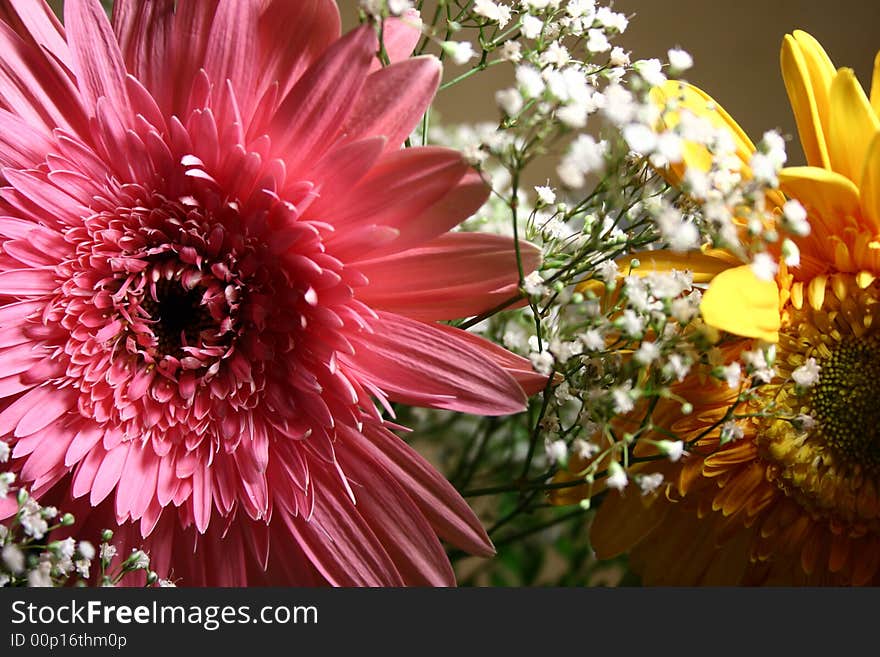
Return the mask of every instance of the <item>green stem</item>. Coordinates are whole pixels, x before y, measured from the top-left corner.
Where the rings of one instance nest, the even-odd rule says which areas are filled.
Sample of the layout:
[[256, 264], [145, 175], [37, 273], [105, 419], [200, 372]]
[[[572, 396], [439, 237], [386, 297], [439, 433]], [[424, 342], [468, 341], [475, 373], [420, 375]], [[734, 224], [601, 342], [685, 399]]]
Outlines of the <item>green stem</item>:
[[[490, 62], [482, 61], [473, 68], [468, 71], [445, 83], [439, 87], [438, 92], [442, 91], [471, 77], [474, 75], [500, 63], [503, 60], [494, 60]], [[486, 51], [483, 51], [483, 58], [485, 61]]]
[[582, 517], [589, 511], [579, 507], [563, 515], [547, 521], [511, 534], [493, 542], [497, 548], [513, 543], [527, 537], [541, 532], [556, 525], [562, 524], [576, 518]]

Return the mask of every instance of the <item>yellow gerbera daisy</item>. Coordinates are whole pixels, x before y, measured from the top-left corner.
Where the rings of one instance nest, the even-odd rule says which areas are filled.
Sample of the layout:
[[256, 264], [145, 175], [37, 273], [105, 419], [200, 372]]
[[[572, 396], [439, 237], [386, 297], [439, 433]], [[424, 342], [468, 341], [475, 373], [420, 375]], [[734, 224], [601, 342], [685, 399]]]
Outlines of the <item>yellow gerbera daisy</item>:
[[[812, 229], [810, 235], [796, 240], [802, 254], [799, 267], [781, 267], [774, 283], [758, 279], [748, 266], [718, 266], [724, 261], [701, 254], [687, 264], [711, 283], [702, 303], [703, 319], [712, 326], [744, 337], [726, 347], [730, 358], [762, 341], [776, 342], [775, 378], [761, 388], [736, 424], [740, 438], [722, 445], [720, 424], [739, 392], [697, 370], [673, 390], [693, 404], [693, 412], [684, 417], [678, 403], [660, 401], [652, 417], [654, 425], [674, 432], [691, 445], [689, 458], [659, 466], [667, 484], [659, 494], [643, 496], [635, 492], [610, 492], [597, 513], [590, 538], [600, 559], [630, 551], [632, 568], [649, 584], [880, 584], [880, 332], [874, 319], [880, 308], [880, 202], [880, 54], [875, 62], [871, 98], [867, 97], [849, 68], [835, 69], [821, 45], [807, 33], [797, 31], [785, 37], [781, 52], [782, 71], [809, 166], [786, 168], [779, 174], [781, 192], [805, 206]], [[686, 102], [730, 127], [746, 163], [754, 148], [739, 127], [702, 92], [693, 89], [685, 93]], [[665, 263], [663, 254], [653, 253], [655, 267], [681, 267], [680, 261]], [[698, 149], [686, 153], [686, 165], [701, 166]], [[569, 502], [580, 491], [571, 491], [556, 500]]]

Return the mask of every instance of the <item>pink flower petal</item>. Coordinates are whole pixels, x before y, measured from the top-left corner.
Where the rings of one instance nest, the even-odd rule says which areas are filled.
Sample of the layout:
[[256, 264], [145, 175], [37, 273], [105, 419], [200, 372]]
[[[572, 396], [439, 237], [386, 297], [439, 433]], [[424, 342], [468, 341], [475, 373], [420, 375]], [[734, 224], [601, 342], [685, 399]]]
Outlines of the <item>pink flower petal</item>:
[[41, 295], [53, 292], [58, 286], [54, 269], [19, 269], [0, 272], [0, 295], [13, 296], [20, 296]]
[[5, 23], [0, 23], [0, 50], [4, 55], [0, 61], [0, 97], [5, 108], [48, 136], [55, 127], [78, 131], [87, 131], [86, 119], [81, 107], [80, 98], [74, 83], [58, 63], [24, 41]]
[[18, 504], [15, 495], [7, 495], [7, 496], [0, 498], [0, 520], [5, 520], [16, 514], [18, 510]]
[[337, 198], [346, 193], [360, 181], [370, 170], [384, 149], [385, 141], [384, 137], [373, 137], [352, 142], [329, 151], [314, 167], [309, 176], [316, 187], [319, 195], [329, 199]]
[[114, 0], [112, 8], [111, 25], [128, 71], [143, 81], [148, 56], [146, 49], [148, 35], [158, 39], [157, 46], [162, 50], [170, 36], [164, 32], [170, 28], [169, 19], [173, 18], [176, 0], [153, 0], [149, 3], [138, 0]]
[[46, 257], [57, 262], [65, 258], [70, 256], [71, 252], [70, 244], [66, 241], [61, 233], [42, 226], [38, 226], [27, 234], [26, 239], [37, 249], [44, 253]]
[[46, 355], [43, 351], [35, 348], [33, 344], [29, 342], [16, 345], [0, 350], [0, 375], [5, 376], [9, 376], [25, 372], [42, 359]]
[[[335, 198], [320, 198], [308, 209], [307, 216], [314, 216], [334, 226], [341, 235], [344, 229], [373, 224], [383, 225], [400, 230], [441, 200], [459, 185], [469, 168], [456, 151], [437, 147], [424, 147], [399, 150], [384, 156], [364, 179], [344, 196]], [[487, 196], [484, 188], [481, 196]], [[449, 227], [437, 233], [445, 232]]]
[[[128, 400], [135, 401], [141, 399], [146, 393], [153, 381], [155, 372], [149, 369], [139, 369], [134, 374], [127, 388], [127, 396]], [[95, 337], [100, 341], [103, 341], [116, 334], [119, 329], [109, 324], [106, 328], [112, 328], [110, 335], [106, 337], [99, 334]]]
[[11, 238], [25, 238], [38, 224], [28, 220], [24, 220], [11, 217], [0, 217], [0, 236]]
[[193, 514], [197, 528], [200, 533], [205, 533], [209, 522], [213, 505], [213, 493], [212, 478], [210, 470], [206, 466], [202, 465], [197, 467], [193, 474], [193, 487], [192, 504]]
[[54, 259], [48, 254], [40, 250], [36, 245], [24, 240], [10, 240], [3, 244], [4, 249], [8, 255], [18, 261], [18, 266], [43, 267], [51, 265], [58, 264], [58, 259]]
[[333, 255], [344, 261], [359, 256], [376, 251], [380, 246], [390, 244], [400, 236], [400, 230], [387, 226], [380, 226], [373, 224], [358, 227], [352, 227], [340, 232], [335, 233], [327, 239], [327, 244], [331, 245]]
[[440, 324], [436, 326], [442, 331], [453, 332], [457, 338], [463, 339], [475, 348], [480, 350], [484, 356], [490, 359], [511, 375], [523, 389], [526, 394], [530, 396], [539, 392], [545, 388], [548, 380], [547, 376], [535, 372], [529, 360], [511, 352], [492, 342], [470, 332], [463, 331], [444, 325]]
[[489, 188], [476, 171], [470, 170], [459, 180], [457, 184], [440, 199], [418, 215], [410, 217], [399, 225], [400, 235], [398, 239], [373, 253], [371, 257], [379, 257], [386, 254], [393, 253], [421, 244], [446, 232], [477, 212], [489, 196]]
[[9, 303], [0, 307], [0, 327], [5, 328], [10, 328], [13, 326], [20, 326], [25, 319], [43, 309], [44, 303], [40, 301], [22, 301]]
[[72, 224], [84, 214], [88, 214], [89, 210], [68, 193], [42, 178], [38, 175], [7, 168], [2, 171], [3, 175], [14, 188], [21, 194], [43, 210], [53, 223], [59, 219], [68, 218]]
[[364, 426], [364, 434], [369, 438], [368, 442], [360, 443], [403, 487], [440, 536], [459, 548], [480, 556], [494, 556], [494, 548], [479, 520], [457, 491], [452, 486], [433, 466], [401, 439], [383, 427], [371, 423]]
[[104, 430], [101, 426], [87, 423], [84, 423], [72, 440], [66, 452], [64, 462], [65, 466], [70, 467], [77, 463], [100, 441], [104, 434]]
[[458, 335], [462, 331], [448, 332], [431, 325], [380, 311], [378, 320], [371, 323], [375, 333], [351, 336], [357, 351], [356, 355], [344, 360], [350, 368], [387, 393], [390, 399], [406, 403], [487, 415], [504, 415], [524, 411], [526, 397], [516, 381], [502, 369], [486, 358]]
[[173, 452], [160, 461], [157, 483], [157, 500], [162, 507], [168, 505], [175, 496], [182, 480], [177, 477], [176, 470], [176, 463]]
[[[301, 166], [320, 158], [341, 128], [363, 86], [371, 58], [377, 44], [374, 29], [370, 26], [364, 26], [337, 40], [293, 87], [279, 107], [269, 127], [269, 134], [277, 153], [287, 155], [289, 163]], [[296, 169], [290, 173], [296, 177]]]
[[92, 506], [95, 506], [105, 499], [116, 486], [121, 476], [128, 453], [131, 448], [130, 442], [120, 445], [105, 453], [95, 474], [94, 480], [90, 487], [90, 495], [89, 500]]
[[217, 5], [207, 42], [202, 66], [214, 84], [229, 80], [238, 96], [248, 102], [253, 100], [257, 63], [250, 54], [255, 52], [259, 44], [257, 30], [259, 4], [248, 0], [225, 0]]
[[291, 518], [285, 514], [284, 518], [289, 528], [312, 563], [330, 583], [336, 586], [402, 586], [404, 582], [395, 565], [370, 526], [338, 485], [328, 481], [320, 489], [322, 494], [317, 497], [314, 517], [308, 522], [301, 517]]
[[[112, 23], [127, 70], [139, 80], [155, 97], [161, 103], [170, 103], [173, 81], [167, 73], [168, 58], [172, 43], [172, 34], [175, 0], [153, 0], [146, 2], [139, 0], [115, 0], [113, 4]], [[162, 106], [165, 111], [170, 113], [170, 104]]]
[[140, 518], [155, 495], [159, 461], [152, 449], [147, 445], [140, 444], [132, 446], [127, 455], [116, 491], [115, 500], [115, 509], [117, 518], [123, 519], [130, 518], [134, 520]]
[[98, 470], [102, 463], [107, 452], [99, 446], [90, 451], [84, 460], [79, 461], [75, 470], [71, 488], [71, 495], [75, 498], [81, 497], [90, 491]]
[[[444, 234], [422, 245], [396, 254], [354, 263], [355, 267], [370, 280], [370, 285], [357, 291], [357, 297], [374, 308], [393, 312], [424, 321], [445, 320], [474, 315], [490, 309], [517, 294], [518, 270], [513, 240], [502, 236], [478, 233], [460, 232]], [[533, 271], [540, 265], [541, 251], [535, 245], [520, 241], [520, 252], [524, 275]]]
[[33, 451], [27, 459], [21, 471], [21, 480], [28, 482], [33, 482], [45, 477], [59, 466], [63, 466], [63, 459], [64, 453], [73, 437], [73, 433], [69, 431], [58, 430], [54, 426], [43, 432], [35, 432], [33, 437], [37, 438], [44, 443], [51, 442], [54, 449], [41, 449]]
[[57, 391], [47, 386], [43, 386], [29, 391], [4, 408], [0, 414], [0, 435], [4, 435], [11, 434], [15, 428], [28, 413], [34, 408], [39, 408], [41, 404], [46, 403]]
[[[218, 0], [206, 0], [202, 2], [177, 2], [171, 29], [170, 42], [164, 49], [160, 40], [152, 62], [145, 62], [143, 66], [152, 68], [152, 74], [142, 81], [154, 95], [166, 115], [188, 116], [192, 109], [190, 102], [195, 83], [203, 66], [203, 59], [206, 45]], [[143, 48], [148, 51], [152, 42], [147, 41]], [[175, 74], [172, 78], [167, 75], [168, 70], [174, 70]], [[163, 32], [169, 28], [162, 26]]]
[[10, 25], [20, 37], [46, 49], [65, 66], [69, 66], [70, 56], [68, 47], [64, 37], [64, 29], [51, 8], [42, 0], [6, 0], [0, 8], [0, 20]]
[[63, 466], [63, 464], [58, 463], [51, 469], [46, 471], [31, 484], [31, 491], [33, 496], [38, 499], [44, 496], [69, 474], [69, 470]]
[[[391, 557], [407, 585], [424, 586], [455, 586], [455, 576], [445, 552], [430, 525], [421, 511], [389, 472], [377, 466], [368, 450], [341, 460], [342, 467], [357, 483], [355, 494], [359, 511], [367, 520]], [[352, 441], [352, 447], [357, 447], [362, 441]]]
[[32, 168], [45, 159], [45, 154], [54, 148], [46, 134], [35, 129], [15, 115], [5, 110], [0, 110], [0, 166], [24, 169]]
[[396, 151], [411, 133], [433, 99], [440, 81], [442, 69], [439, 60], [433, 57], [420, 57], [402, 61], [371, 74], [367, 79], [362, 92], [343, 129], [347, 139], [355, 140], [369, 135], [382, 135], [387, 138], [386, 151]]
[[[410, 9], [399, 17], [389, 17], [384, 21], [383, 32], [383, 43], [390, 62], [393, 64], [410, 57], [422, 36], [422, 31], [423, 22], [417, 9]], [[371, 70], [378, 70], [381, 66], [381, 62], [376, 59]]]
[[20, 376], [16, 374], [16, 375], [0, 377], [0, 399], [3, 399], [14, 396], [34, 386], [31, 384], [23, 383]]
[[270, 0], [265, 7], [259, 22], [260, 61], [258, 68], [260, 79], [257, 89], [257, 97], [262, 96], [271, 84], [278, 83], [281, 99], [285, 96], [308, 68], [340, 35], [340, 19], [338, 7], [332, 0], [300, 0], [293, 2], [286, 0]]
[[98, 98], [104, 97], [123, 118], [129, 118], [128, 98], [125, 84], [126, 70], [120, 50], [107, 17], [98, 0], [66, 0], [64, 4], [64, 21], [72, 54], [72, 67], [77, 76], [79, 88], [89, 111], [95, 116]]
[[[14, 435], [19, 438], [29, 436], [43, 429], [71, 410], [75, 405], [78, 394], [74, 389], [54, 390], [49, 387], [35, 388], [33, 394], [37, 397], [37, 401], [26, 411], [15, 426]], [[62, 452], [67, 450], [67, 444], [62, 448], [58, 447]]]

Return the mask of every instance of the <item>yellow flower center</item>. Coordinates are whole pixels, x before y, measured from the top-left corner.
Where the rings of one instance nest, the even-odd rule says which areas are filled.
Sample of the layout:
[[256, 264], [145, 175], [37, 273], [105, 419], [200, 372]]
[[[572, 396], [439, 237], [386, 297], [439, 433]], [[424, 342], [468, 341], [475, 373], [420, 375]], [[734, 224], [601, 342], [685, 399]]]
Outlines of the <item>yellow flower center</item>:
[[[800, 308], [789, 302], [783, 310], [776, 365], [777, 375], [773, 382], [763, 388], [753, 410], [765, 415], [757, 419], [756, 440], [762, 456], [771, 465], [767, 474], [790, 497], [794, 499], [815, 519], [824, 519], [852, 536], [880, 532], [880, 386], [880, 332], [872, 323], [880, 301], [880, 288], [873, 285], [861, 289], [853, 276], [836, 275], [822, 295], [814, 293], [810, 299], [801, 299]], [[795, 384], [792, 373], [813, 357], [820, 367], [818, 382], [806, 390]]]

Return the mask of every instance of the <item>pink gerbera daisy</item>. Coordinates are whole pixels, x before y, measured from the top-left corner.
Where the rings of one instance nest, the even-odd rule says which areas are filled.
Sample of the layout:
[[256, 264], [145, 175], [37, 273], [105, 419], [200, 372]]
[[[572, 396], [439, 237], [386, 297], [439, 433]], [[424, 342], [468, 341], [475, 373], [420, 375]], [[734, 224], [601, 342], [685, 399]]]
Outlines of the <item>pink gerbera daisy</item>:
[[[476, 314], [511, 296], [518, 279], [512, 239], [450, 230], [484, 203], [488, 189], [455, 151], [439, 148], [400, 148], [437, 90], [441, 67], [434, 57], [406, 59], [419, 33], [398, 20], [385, 24], [391, 66], [378, 65], [376, 29], [367, 25], [340, 37], [339, 12], [332, 0], [200, 0], [196, 2], [116, 0], [111, 25], [97, 0], [66, 0], [63, 28], [42, 0], [3, 0], [0, 4], [0, 368], [0, 438], [13, 446], [13, 467], [37, 497], [77, 514], [79, 535], [112, 527], [119, 552], [142, 546], [151, 554], [153, 568], [188, 585], [297, 584], [372, 585], [453, 584], [453, 573], [439, 538], [479, 555], [491, 554], [491, 544], [476, 517], [450, 485], [393, 432], [384, 417], [391, 401], [483, 414], [508, 414], [523, 410], [526, 395], [542, 382], [523, 359], [439, 321]], [[537, 249], [519, 245], [527, 270], [538, 265]]]

